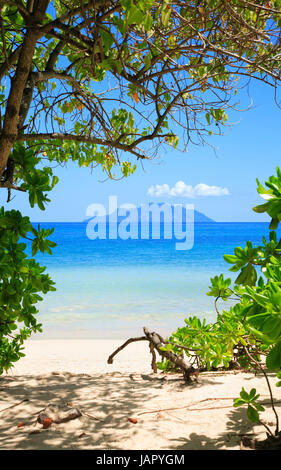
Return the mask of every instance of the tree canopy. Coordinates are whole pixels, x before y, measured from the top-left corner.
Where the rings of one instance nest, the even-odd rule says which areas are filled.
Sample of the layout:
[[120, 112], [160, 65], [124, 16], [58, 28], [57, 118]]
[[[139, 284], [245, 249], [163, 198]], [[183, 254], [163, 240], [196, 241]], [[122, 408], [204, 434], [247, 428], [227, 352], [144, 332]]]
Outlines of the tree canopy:
[[41, 174], [32, 170], [43, 160], [62, 162], [72, 159], [85, 166], [100, 164], [111, 177], [114, 165], [120, 164], [122, 173], [126, 176], [135, 169], [127, 155], [142, 159], [150, 158], [157, 153], [158, 144], [176, 145], [193, 139], [202, 142], [209, 133], [218, 132], [227, 119], [226, 110], [234, 105], [233, 98], [239, 87], [239, 78], [244, 84], [252, 77], [276, 87], [280, 79], [280, 49], [281, 1], [207, 0], [193, 2], [160, 0], [96, 0], [85, 2], [78, 0], [13, 0], [1, 1], [0, 34], [1, 61], [0, 66], [1, 91], [0, 174], [6, 169], [9, 156], [12, 158], [1, 186], [15, 186], [29, 192], [30, 203], [38, 202], [43, 209], [44, 199], [36, 195], [38, 182], [46, 192], [56, 181], [47, 169]]

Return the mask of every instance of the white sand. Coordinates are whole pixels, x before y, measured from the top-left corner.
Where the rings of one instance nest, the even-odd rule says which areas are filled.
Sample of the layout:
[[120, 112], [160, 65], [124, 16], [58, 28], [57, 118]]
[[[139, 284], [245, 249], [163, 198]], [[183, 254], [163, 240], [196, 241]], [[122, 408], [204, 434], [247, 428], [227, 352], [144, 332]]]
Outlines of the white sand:
[[[9, 374], [0, 378], [0, 449], [137, 449], [141, 450], [238, 449], [242, 434], [261, 439], [265, 438], [264, 428], [260, 425], [253, 426], [247, 419], [245, 409], [232, 407], [233, 398], [238, 397], [242, 386], [248, 391], [254, 386], [261, 395], [260, 400], [268, 402], [269, 396], [264, 377], [246, 373], [203, 373], [192, 386], [185, 386], [180, 375], [152, 374], [150, 367], [151, 358], [146, 342], [132, 343], [116, 357], [113, 365], [107, 365], [107, 358], [124, 340], [31, 340], [26, 344], [26, 357], [19, 362]], [[61, 424], [52, 424], [48, 429], [42, 430], [42, 425], [36, 423], [36, 415], [49, 403], [72, 403], [81, 409], [83, 417]], [[261, 415], [267, 426], [274, 426], [274, 415], [267, 404], [266, 411]], [[281, 400], [281, 390], [273, 386], [275, 399]], [[137, 424], [127, 422], [128, 418], [137, 418]], [[275, 379], [273, 373], [269, 379], [274, 385]], [[276, 406], [280, 415], [280, 403]], [[23, 427], [17, 427], [18, 423], [23, 423]]]
[[12, 373], [13, 375], [47, 373], [55, 371], [66, 371], [74, 373], [85, 373], [89, 374], [100, 373], [105, 373], [117, 371], [124, 372], [141, 372], [150, 373], [151, 369], [150, 365], [151, 359], [147, 342], [137, 342], [129, 345], [117, 355], [113, 365], [107, 365], [107, 359], [110, 354], [126, 341], [126, 339], [114, 340], [109, 339], [101, 340], [31, 340], [26, 342], [25, 352], [26, 357], [16, 363]]

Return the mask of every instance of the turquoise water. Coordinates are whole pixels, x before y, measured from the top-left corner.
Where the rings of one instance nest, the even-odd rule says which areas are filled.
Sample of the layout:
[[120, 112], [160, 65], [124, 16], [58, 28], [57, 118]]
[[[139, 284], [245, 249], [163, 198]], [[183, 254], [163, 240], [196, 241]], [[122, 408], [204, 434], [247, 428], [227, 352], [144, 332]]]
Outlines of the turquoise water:
[[120, 338], [142, 334], [142, 326], [167, 334], [183, 324], [186, 317], [195, 314], [201, 318], [206, 317], [210, 322], [216, 318], [212, 298], [205, 295], [208, 290], [210, 277], [222, 273], [234, 278], [235, 274], [228, 271], [229, 265], [223, 261], [223, 253], [232, 253], [235, 246], [244, 246], [246, 241], [250, 240], [255, 244], [260, 244], [262, 235], [268, 233], [268, 223], [199, 223], [195, 225], [193, 249], [186, 251], [176, 251], [174, 240], [88, 240], [86, 233], [86, 223], [44, 223], [41, 227], [56, 227], [52, 238], [58, 245], [53, 252], [53, 256], [37, 254], [36, 259], [45, 266], [56, 283], [57, 291], [48, 294], [40, 304], [39, 320], [43, 323], [44, 331], [42, 338]]

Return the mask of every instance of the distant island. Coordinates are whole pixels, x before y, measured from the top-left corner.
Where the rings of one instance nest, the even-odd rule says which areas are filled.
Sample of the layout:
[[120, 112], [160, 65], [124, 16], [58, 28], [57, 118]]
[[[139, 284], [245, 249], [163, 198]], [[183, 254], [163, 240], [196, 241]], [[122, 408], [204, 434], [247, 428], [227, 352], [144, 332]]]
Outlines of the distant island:
[[194, 210], [194, 222], [197, 223], [216, 223], [216, 221], [208, 217], [204, 214], [198, 211]]
[[94, 217], [101, 223], [109, 223], [116, 220], [118, 224], [127, 217], [130, 217], [131, 222], [146, 222], [154, 220], [159, 216], [161, 222], [180, 222], [184, 223], [192, 220], [192, 215], [194, 218], [194, 223], [217, 223], [215, 221], [204, 214], [196, 210], [185, 209], [185, 204], [182, 205], [182, 211], [178, 207], [175, 211], [175, 207], [180, 205], [172, 205], [165, 203], [151, 203], [143, 204], [138, 207], [125, 207], [122, 205], [116, 210], [108, 214], [98, 216], [98, 213], [93, 211], [93, 215], [87, 217], [83, 222], [87, 222]]

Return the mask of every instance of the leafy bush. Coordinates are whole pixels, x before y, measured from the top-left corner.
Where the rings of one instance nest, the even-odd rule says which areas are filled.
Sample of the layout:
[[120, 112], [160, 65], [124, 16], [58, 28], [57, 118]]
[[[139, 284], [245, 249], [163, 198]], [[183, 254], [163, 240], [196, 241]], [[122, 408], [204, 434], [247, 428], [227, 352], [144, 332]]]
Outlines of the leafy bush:
[[47, 238], [52, 234], [53, 230], [37, 229], [33, 228], [28, 217], [23, 217], [19, 211], [4, 211], [3, 206], [0, 210], [0, 374], [12, 367], [13, 363], [23, 357], [23, 342], [34, 332], [41, 331], [41, 324], [37, 322], [36, 317], [38, 310], [34, 305], [43, 299], [40, 294], [55, 290], [54, 284], [49, 275], [44, 273], [45, 267], [40, 266], [33, 258], [28, 258], [26, 252], [27, 244], [22, 241], [28, 240], [31, 244], [33, 257], [38, 251], [50, 253], [55, 244]]

